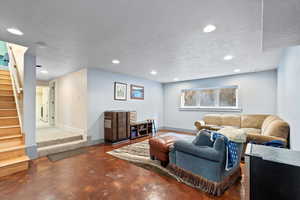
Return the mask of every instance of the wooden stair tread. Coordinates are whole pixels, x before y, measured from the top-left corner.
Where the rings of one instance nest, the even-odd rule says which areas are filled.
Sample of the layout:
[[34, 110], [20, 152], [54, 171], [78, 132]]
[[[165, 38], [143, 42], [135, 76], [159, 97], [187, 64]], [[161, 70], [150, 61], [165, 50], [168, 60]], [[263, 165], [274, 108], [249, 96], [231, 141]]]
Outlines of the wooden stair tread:
[[16, 138], [20, 138], [23, 136], [20, 134], [14, 134], [16, 135], [4, 136], [0, 136], [0, 141], [3, 140], [12, 139]]
[[0, 161], [0, 167], [4, 167], [15, 164], [23, 162], [26, 162], [30, 160], [28, 156], [20, 156], [22, 157], [18, 157], [16, 158], [3, 161]]
[[24, 144], [21, 144], [11, 147], [0, 148], [0, 153], [12, 151], [20, 149], [25, 149], [26, 148]]
[[9, 96], [10, 97], [15, 95], [11, 94], [13, 95], [4, 94], [0, 94], [0, 96], [5, 96], [5, 97]]
[[9, 70], [5, 69], [1, 69], [0, 72], [9, 73]]
[[13, 117], [9, 116], [11, 117], [0, 117], [0, 121], [2, 119], [11, 119], [18, 118], [18, 116], [11, 116]]
[[0, 126], [0, 130], [2, 127], [3, 129], [10, 128], [20, 128], [20, 125], [12, 125], [8, 126]]
[[9, 88], [10, 89], [1, 88], [0, 91], [13, 91], [13, 89]]
[[9, 110], [17, 110], [12, 108], [5, 109], [1, 108], [3, 109], [0, 108], [0, 112], [2, 110], [6, 110], [4, 111]]
[[[0, 85], [7, 85], [12, 86], [12, 83], [0, 83]], [[0, 79], [1, 81], [1, 77]]]

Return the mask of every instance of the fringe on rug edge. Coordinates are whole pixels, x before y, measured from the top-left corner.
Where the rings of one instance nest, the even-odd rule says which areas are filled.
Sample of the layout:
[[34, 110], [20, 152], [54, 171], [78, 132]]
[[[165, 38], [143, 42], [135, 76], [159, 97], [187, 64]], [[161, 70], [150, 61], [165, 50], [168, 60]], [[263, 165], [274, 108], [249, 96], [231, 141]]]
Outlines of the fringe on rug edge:
[[205, 192], [215, 196], [219, 196], [223, 194], [228, 188], [236, 182], [241, 179], [241, 169], [240, 167], [235, 170], [230, 176], [226, 177], [223, 181], [219, 182], [217, 182], [211, 181], [205, 178], [187, 171], [173, 164], [169, 164], [167, 168], [171, 171], [170, 172], [179, 177], [184, 181]]

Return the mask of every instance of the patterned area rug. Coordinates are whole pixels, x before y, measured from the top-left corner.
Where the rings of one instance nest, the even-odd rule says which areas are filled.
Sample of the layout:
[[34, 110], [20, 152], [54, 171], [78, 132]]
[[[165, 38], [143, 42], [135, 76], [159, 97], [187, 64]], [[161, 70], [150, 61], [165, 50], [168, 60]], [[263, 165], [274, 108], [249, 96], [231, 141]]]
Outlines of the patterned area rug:
[[[220, 182], [215, 182], [205, 179], [205, 178], [184, 170], [180, 168], [175, 165], [169, 165], [165, 168], [161, 166], [159, 161], [150, 159], [149, 145], [148, 143], [149, 139], [141, 142], [128, 145], [114, 150], [106, 153], [121, 159], [126, 160], [136, 165], [155, 172], [159, 174], [171, 177], [178, 181], [207, 193], [215, 196], [219, 196], [223, 194], [229, 187], [239, 181], [241, 177], [241, 169], [239, 168], [229, 176], [225, 178]], [[187, 140], [191, 140], [196, 136], [191, 136], [173, 133], [170, 133], [162, 135], [175, 135], [181, 139]]]
[[[121, 159], [126, 160], [136, 165], [155, 172], [159, 174], [171, 177], [176, 179], [177, 181], [182, 182], [190, 186], [195, 187], [195, 186], [183, 180], [179, 177], [174, 174], [167, 168], [165, 168], [161, 166], [159, 161], [150, 159], [149, 143], [147, 142], [150, 140], [146, 140], [141, 142], [132, 144], [107, 152], [109, 154], [116, 157]], [[168, 133], [163, 135], [163, 136], [170, 135], [175, 135], [180, 138], [187, 140], [191, 140], [196, 136], [185, 135], [173, 133]]]
[[174, 177], [173, 176], [169, 171], [169, 170], [161, 166], [159, 161], [150, 159], [149, 147], [148, 140], [146, 140], [141, 142], [128, 145], [111, 151], [106, 153], [121, 159], [126, 160], [134, 164], [149, 170], [154, 171], [160, 174]]

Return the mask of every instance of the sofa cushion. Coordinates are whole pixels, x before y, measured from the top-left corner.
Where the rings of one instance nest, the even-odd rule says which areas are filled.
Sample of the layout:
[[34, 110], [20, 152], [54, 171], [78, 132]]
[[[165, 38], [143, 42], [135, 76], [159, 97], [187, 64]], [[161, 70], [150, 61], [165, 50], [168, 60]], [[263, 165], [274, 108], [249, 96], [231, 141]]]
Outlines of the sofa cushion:
[[224, 128], [222, 126], [214, 125], [206, 124], [208, 125], [203, 126], [205, 129], [214, 130], [216, 131], [222, 129], [220, 128]]
[[205, 124], [214, 125], [220, 126], [221, 124], [221, 115], [219, 114], [209, 114], [205, 115], [203, 119], [205, 122]]
[[262, 135], [269, 136], [281, 137], [282, 138], [287, 139], [289, 134], [290, 128], [288, 123], [282, 120], [278, 119], [273, 121], [272, 121], [266, 129], [262, 134]]
[[269, 115], [242, 115], [241, 118], [241, 128], [250, 128], [261, 129], [262, 125], [264, 121]]
[[222, 115], [221, 118], [221, 125], [225, 127], [225, 126], [240, 127], [241, 125], [241, 116], [239, 115], [231, 115], [225, 114], [227, 115]]
[[264, 121], [262, 125], [262, 126], [261, 130], [262, 128], [262, 133], [266, 132], [265, 131], [271, 123], [272, 122], [275, 120], [280, 119], [278, 116], [274, 115], [271, 115], [267, 117]]
[[233, 128], [224, 128], [218, 131], [218, 132], [224, 135], [231, 141], [238, 143], [245, 143], [247, 139], [246, 131], [242, 130], [243, 129]]
[[247, 134], [256, 134], [261, 135], [261, 129], [251, 128], [241, 128], [241, 130], [242, 130]]

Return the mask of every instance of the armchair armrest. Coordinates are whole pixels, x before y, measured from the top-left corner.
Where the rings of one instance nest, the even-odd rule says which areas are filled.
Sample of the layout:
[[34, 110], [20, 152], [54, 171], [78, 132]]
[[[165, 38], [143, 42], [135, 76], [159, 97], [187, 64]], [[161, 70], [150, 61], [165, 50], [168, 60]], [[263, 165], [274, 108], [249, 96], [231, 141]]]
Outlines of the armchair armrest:
[[251, 142], [252, 141], [257, 143], [260, 144], [274, 140], [278, 140], [283, 142], [286, 146], [287, 142], [286, 139], [279, 137], [272, 136], [268, 136], [256, 134], [248, 133], [247, 136], [247, 142]]
[[194, 122], [195, 127], [199, 130], [203, 129], [203, 126], [205, 126], [205, 122], [202, 120], [198, 120]]
[[223, 151], [219, 151], [214, 148], [211, 147], [194, 145], [195, 144], [186, 141], [180, 140], [179, 140], [174, 143], [174, 148], [173, 150], [182, 152], [193, 155], [194, 156], [208, 160], [216, 162], [218, 162], [222, 160], [224, 155], [225, 155]]

